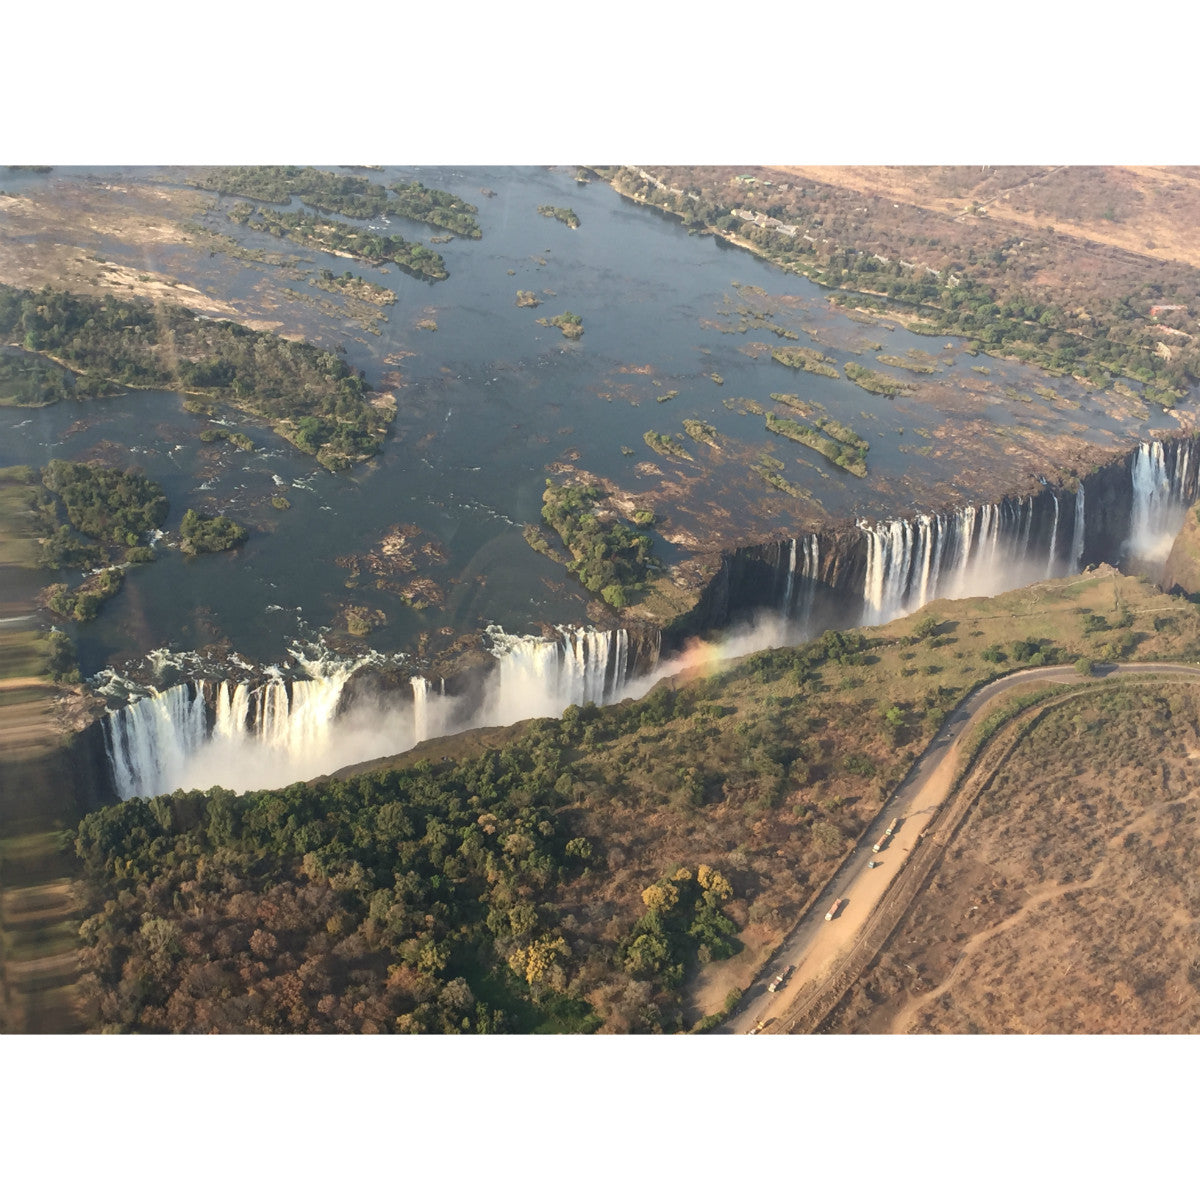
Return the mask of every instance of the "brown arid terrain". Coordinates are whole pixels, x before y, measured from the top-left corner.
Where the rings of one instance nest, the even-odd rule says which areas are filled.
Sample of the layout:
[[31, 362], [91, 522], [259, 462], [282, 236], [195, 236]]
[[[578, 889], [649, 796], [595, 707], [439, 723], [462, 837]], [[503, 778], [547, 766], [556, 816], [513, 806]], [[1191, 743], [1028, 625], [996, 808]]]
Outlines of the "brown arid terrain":
[[[955, 701], [980, 681], [1006, 674], [1019, 663], [990, 664], [984, 653], [1026, 637], [1060, 649], [1059, 661], [1072, 664], [1081, 657], [1112, 658], [1110, 639], [1128, 634], [1133, 657], [1194, 661], [1198, 619], [1194, 606], [1106, 567], [1074, 580], [1055, 580], [985, 599], [944, 602], [871, 633], [866, 655], [828, 663], [802, 687], [769, 656], [741, 661], [703, 681], [711, 666], [700, 662], [690, 678], [711, 697], [703, 712], [583, 745], [588, 782], [576, 784], [568, 806], [607, 868], [561, 886], [554, 897], [569, 935], [585, 944], [614, 945], [639, 914], [643, 889], [682, 863], [708, 862], [730, 879], [735, 891], [728, 910], [738, 925], [739, 954], [704, 964], [687, 982], [682, 996], [686, 1026], [718, 1013], [731, 993], [741, 988], [754, 1001], [764, 973], [802, 916], [815, 910], [820, 931], [819, 965], [831, 967], [859, 922], [902, 870], [903, 856], [935, 812], [914, 800], [882, 870], [862, 873], [853, 886], [853, 906], [831, 925], [821, 922], [819, 900], [890, 799], [904, 774], [937, 732]], [[463, 759], [521, 734], [514, 729], [478, 730], [439, 739], [398, 757], [342, 770], [341, 777], [433, 759]], [[646, 1001], [643, 984], [614, 990], [613, 981], [599, 970], [587, 979], [589, 993], [611, 1032], [637, 1028], [636, 1013]], [[1118, 632], [1085, 633], [1085, 616], [1103, 613], [1130, 622]], [[797, 743], [802, 752], [783, 776], [770, 755]], [[956, 796], [944, 770], [929, 780], [931, 797]], [[780, 999], [779, 1013], [801, 992], [803, 969]], [[1070, 665], [1059, 669], [1070, 687], [1093, 687]], [[935, 636], [916, 635], [920, 622], [933, 619]], [[882, 709], [894, 705], [892, 733]]]
[[[614, 187], [631, 197], [678, 214], [692, 229], [710, 231], [824, 284], [862, 297], [872, 309], [922, 331], [928, 316], [940, 332], [956, 331], [978, 340], [986, 353], [1023, 358], [1053, 372], [1065, 370], [1100, 387], [1128, 390], [1127, 378], [1147, 382], [1146, 397], [1171, 407], [1196, 380], [1200, 305], [1199, 251], [1191, 235], [1200, 203], [1200, 182], [1190, 168], [1050, 166], [979, 167], [653, 166], [612, 171]], [[912, 302], [927, 305], [921, 317]]]
[[[96, 178], [57, 178], [49, 188], [30, 194], [0, 194], [0, 283], [33, 290], [49, 287], [88, 297], [134, 298], [156, 304], [180, 305], [207, 317], [233, 319], [243, 326], [295, 339], [305, 337], [321, 322], [340, 332], [334, 340], [378, 332], [384, 309], [395, 302], [395, 292], [364, 282], [314, 275], [298, 254], [248, 249], [229, 235], [205, 227], [202, 220], [216, 204], [212, 194], [180, 185], [183, 174], [176, 170], [171, 183], [114, 182]], [[257, 269], [260, 277], [236, 306], [221, 298], [222, 276], [243, 269]], [[291, 284], [308, 281], [325, 295], [302, 294]]]
[[947, 848], [937, 869], [885, 946], [820, 1030], [827, 1032], [1194, 1033], [1200, 1021], [1200, 962], [1195, 944], [1200, 895], [1193, 868], [1200, 787], [1200, 701], [1191, 682], [1118, 682], [1048, 706], [1030, 716]]
[[0, 577], [5, 598], [0, 604], [0, 1033], [69, 1032], [80, 1029], [77, 1000], [79, 903], [72, 884], [76, 871], [74, 856], [59, 834], [78, 820], [71, 768], [60, 751], [66, 740], [95, 717], [97, 701], [80, 684], [54, 683], [51, 670], [52, 646], [29, 618], [34, 606], [36, 545], [27, 516], [29, 490], [20, 471], [0, 471]]
[[1194, 234], [1200, 219], [1200, 171], [1193, 167], [1072, 165], [1035, 167], [779, 166], [768, 170], [954, 216], [955, 221], [1007, 223], [1041, 231], [1052, 225], [1056, 233], [1168, 262], [1183, 262], [1200, 268], [1200, 246]]
[[0, 687], [0, 795], [5, 800], [0, 815], [0, 1032], [66, 1032], [78, 1028], [74, 987], [79, 971], [77, 956], [78, 904], [71, 885], [74, 869], [73, 857], [56, 833], [75, 817], [61, 799], [73, 793], [55, 753], [63, 734], [64, 689], [55, 687], [43, 676], [8, 672], [39, 665], [36, 643], [27, 633], [0, 632]]
[[[941, 264], [933, 259], [971, 246], [982, 252], [1001, 245], [1006, 258], [1040, 268], [1040, 283], [1058, 274], [1109, 294], [1161, 277], [1163, 265], [1200, 267], [1200, 248], [1193, 233], [1200, 216], [1200, 171], [1190, 167], [1142, 166], [845, 166], [785, 165], [750, 167], [648, 168], [648, 173], [665, 184], [709, 187], [723, 200], [761, 211], [792, 206], [798, 189], [817, 215], [818, 234], [846, 233], [848, 243], [873, 250], [875, 240], [937, 269]], [[1106, 261], [1110, 268], [1100, 277], [1093, 273], [1097, 261]]]
[[[154, 302], [166, 300], [218, 318], [238, 315], [230, 305], [177, 280], [160, 270], [167, 249], [192, 246], [200, 235], [184, 227], [209, 205], [203, 194], [174, 189], [97, 182], [89, 185], [76, 183], [36, 196], [0, 195], [0, 280], [12, 286], [36, 289], [49, 286], [95, 296], [116, 292]], [[100, 247], [114, 243], [127, 247], [140, 247], [140, 262], [109, 257]]]

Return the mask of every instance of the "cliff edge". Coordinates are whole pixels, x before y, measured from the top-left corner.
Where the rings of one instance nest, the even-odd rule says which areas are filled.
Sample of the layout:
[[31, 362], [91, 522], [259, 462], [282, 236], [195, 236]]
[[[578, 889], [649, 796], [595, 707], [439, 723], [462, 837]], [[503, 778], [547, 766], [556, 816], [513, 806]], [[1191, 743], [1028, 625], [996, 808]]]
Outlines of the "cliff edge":
[[1200, 506], [1189, 509], [1183, 525], [1173, 544], [1169, 555], [1164, 565], [1161, 585], [1164, 591], [1181, 594], [1193, 601], [1200, 600]]

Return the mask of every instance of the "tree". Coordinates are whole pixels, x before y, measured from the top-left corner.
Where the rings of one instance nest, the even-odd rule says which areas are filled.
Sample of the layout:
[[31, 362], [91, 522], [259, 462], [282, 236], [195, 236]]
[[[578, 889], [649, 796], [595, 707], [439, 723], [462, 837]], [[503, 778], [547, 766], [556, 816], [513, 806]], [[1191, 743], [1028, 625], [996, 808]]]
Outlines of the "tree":
[[670, 911], [676, 906], [679, 900], [679, 891], [670, 881], [662, 881], [646, 888], [642, 893], [642, 900], [645, 906], [652, 912], [661, 913]]
[[940, 627], [941, 621], [935, 616], [931, 614], [922, 618], [913, 628], [913, 636], [921, 640], [931, 637], [937, 632]]
[[610, 584], [602, 589], [601, 594], [604, 601], [614, 608], [624, 608], [628, 603], [627, 594], [622, 586], [618, 584]]
[[181, 548], [184, 554], [189, 556], [232, 549], [242, 544], [247, 538], [248, 534], [246, 529], [225, 516], [212, 516], [188, 508], [181, 523]]
[[733, 894], [732, 886], [725, 877], [705, 864], [701, 864], [697, 870], [697, 881], [701, 888], [722, 900], [731, 898]]
[[560, 958], [569, 955], [570, 951], [564, 939], [543, 933], [537, 940], [526, 947], [516, 950], [509, 956], [508, 963], [510, 967], [530, 984], [541, 983]]

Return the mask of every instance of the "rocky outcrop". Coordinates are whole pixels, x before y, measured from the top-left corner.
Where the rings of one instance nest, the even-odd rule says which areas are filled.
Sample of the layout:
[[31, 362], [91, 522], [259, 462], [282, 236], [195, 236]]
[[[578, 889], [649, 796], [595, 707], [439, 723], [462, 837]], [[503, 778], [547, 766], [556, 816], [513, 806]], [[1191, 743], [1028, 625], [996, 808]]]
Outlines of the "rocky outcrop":
[[1191, 508], [1188, 512], [1181, 530], [1177, 536], [1163, 568], [1161, 586], [1165, 591], [1184, 596], [1193, 602], [1200, 601], [1200, 508]]

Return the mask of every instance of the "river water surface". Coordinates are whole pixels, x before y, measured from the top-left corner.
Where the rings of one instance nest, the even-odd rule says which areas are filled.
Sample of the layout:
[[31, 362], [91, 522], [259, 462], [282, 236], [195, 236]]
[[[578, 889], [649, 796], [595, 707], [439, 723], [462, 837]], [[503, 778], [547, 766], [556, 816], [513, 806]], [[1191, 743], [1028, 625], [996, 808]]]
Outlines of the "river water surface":
[[[220, 642], [257, 663], [279, 662], [291, 638], [335, 625], [348, 602], [382, 611], [388, 622], [368, 639], [378, 651], [415, 653], [422, 637], [478, 632], [493, 622], [517, 633], [586, 620], [585, 596], [560, 567], [527, 547], [521, 526], [537, 521], [545, 480], [564, 465], [586, 470], [648, 500], [660, 518], [659, 555], [675, 563], [693, 549], [799, 532], [849, 517], [872, 520], [997, 496], [985, 465], [1013, 448], [1069, 439], [1114, 451], [1164, 419], [1013, 363], [971, 357], [959, 341], [922, 337], [880, 322], [862, 323], [831, 306], [826, 291], [710, 237], [691, 236], [673, 219], [628, 201], [600, 182], [578, 184], [573, 168], [387, 168], [371, 176], [377, 182], [415, 179], [476, 204], [483, 237], [438, 243], [451, 278], [432, 284], [240, 229], [224, 216], [236, 200], [222, 197], [201, 223], [250, 247], [293, 257], [293, 276], [281, 278], [276, 267], [182, 246], [131, 247], [97, 235], [96, 252], [130, 258], [233, 303], [246, 317], [275, 320], [325, 346], [340, 346], [373, 385], [392, 385], [400, 406], [393, 433], [375, 461], [349, 475], [332, 475], [261, 426], [231, 411], [223, 419], [252, 438], [254, 452], [198, 440], [211, 419], [187, 413], [174, 393], [144, 392], [35, 410], [0, 409], [0, 465], [98, 457], [110, 466], [137, 466], [164, 485], [172, 505], [159, 561], [134, 570], [98, 621], [78, 631], [84, 670], [116, 665], [162, 645], [189, 651]], [[756, 406], [788, 415], [770, 399], [772, 393], [794, 393], [868, 439], [870, 475], [857, 480], [806, 448], [769, 433]], [[369, 555], [396, 526], [412, 526], [441, 551], [419, 568], [441, 589], [445, 603], [417, 611], [366, 573], [355, 580], [345, 557]], [[314, 306], [329, 297], [306, 281], [320, 269], [355, 272], [398, 293], [376, 336]], [[850, 383], [785, 368], [768, 355], [774, 346], [812, 346], [841, 364], [855, 361], [918, 384], [914, 396], [877, 397]], [[188, 562], [170, 544], [188, 506], [226, 513], [253, 531], [244, 549]], [[183, 170], [78, 168], [5, 182], [9, 190], [92, 188], [153, 179], [184, 188]], [[765, 452], [807, 497], [798, 501], [768, 487], [749, 467]], [[696, 461], [681, 463], [654, 455], [642, 439], [652, 429], [685, 442]], [[573, 342], [536, 320], [569, 310], [584, 317], [584, 336]], [[693, 443], [682, 430], [685, 417], [699, 418], [717, 429], [721, 450]], [[916, 356], [936, 368], [930, 376], [879, 366], [876, 355]], [[427, 243], [438, 230], [393, 217], [387, 231]], [[538, 214], [538, 205], [570, 206], [580, 217], [578, 230]], [[537, 309], [516, 306], [518, 289], [536, 293]], [[284, 512], [270, 504], [281, 493], [292, 505]]]

